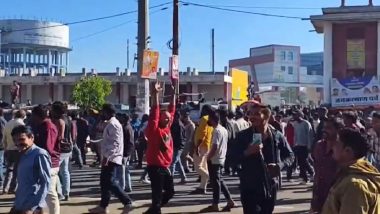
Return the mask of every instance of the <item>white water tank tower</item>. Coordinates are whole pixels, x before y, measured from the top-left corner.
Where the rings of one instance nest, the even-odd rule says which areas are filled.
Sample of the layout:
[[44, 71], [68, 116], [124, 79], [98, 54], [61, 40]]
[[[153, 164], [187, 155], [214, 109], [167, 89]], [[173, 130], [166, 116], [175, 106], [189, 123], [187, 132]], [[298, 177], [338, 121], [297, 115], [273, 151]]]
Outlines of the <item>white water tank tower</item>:
[[6, 19], [8, 20], [0, 20], [0, 48], [1, 52], [0, 63], [0, 70], [5, 70], [6, 75], [54, 75], [67, 72], [69, 58], [68, 54], [71, 50], [69, 46], [69, 26], [60, 23], [34, 20]]

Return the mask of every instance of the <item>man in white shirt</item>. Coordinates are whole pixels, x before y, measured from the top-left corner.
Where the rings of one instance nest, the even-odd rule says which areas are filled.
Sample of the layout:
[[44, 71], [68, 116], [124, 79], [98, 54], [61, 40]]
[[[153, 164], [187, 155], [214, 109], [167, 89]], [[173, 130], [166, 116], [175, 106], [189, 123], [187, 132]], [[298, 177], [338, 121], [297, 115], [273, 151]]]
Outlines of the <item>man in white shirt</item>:
[[211, 149], [207, 157], [208, 161], [208, 165], [209, 175], [213, 191], [213, 201], [212, 205], [202, 210], [201, 212], [219, 212], [219, 207], [218, 205], [220, 201], [220, 191], [222, 191], [227, 201], [227, 205], [224, 207], [222, 211], [229, 211], [236, 205], [232, 199], [229, 191], [221, 176], [221, 170], [225, 162], [227, 149], [228, 135], [228, 131], [220, 123], [220, 118], [219, 113], [213, 111], [209, 114], [208, 125], [214, 128], [212, 136]]
[[244, 112], [240, 109], [238, 110], [236, 110], [236, 121], [234, 125], [236, 126], [234, 127], [237, 133], [250, 127], [250, 125], [244, 118]]
[[17, 168], [17, 164], [20, 157], [20, 154], [14, 142], [11, 134], [13, 129], [18, 126], [25, 125], [23, 120], [25, 119], [26, 113], [24, 110], [19, 110], [14, 113], [14, 118], [5, 124], [3, 138], [2, 140], [4, 145], [5, 150], [6, 166], [6, 173], [3, 186], [3, 193], [11, 193], [15, 191], [16, 186]]
[[124, 147], [123, 136], [123, 130], [122, 126], [115, 116], [116, 112], [113, 105], [109, 104], [104, 104], [102, 110], [101, 115], [104, 120], [108, 122], [103, 132], [103, 140], [101, 146], [102, 163], [101, 172], [100, 182], [101, 190], [101, 198], [100, 205], [96, 207], [89, 210], [90, 213], [101, 214], [108, 213], [107, 207], [108, 207], [111, 196], [111, 192], [123, 203], [124, 207], [122, 214], [126, 214], [130, 212], [132, 208], [132, 202], [128, 195], [124, 192], [119, 183], [114, 179], [116, 176], [116, 172], [122, 170], [122, 163]]

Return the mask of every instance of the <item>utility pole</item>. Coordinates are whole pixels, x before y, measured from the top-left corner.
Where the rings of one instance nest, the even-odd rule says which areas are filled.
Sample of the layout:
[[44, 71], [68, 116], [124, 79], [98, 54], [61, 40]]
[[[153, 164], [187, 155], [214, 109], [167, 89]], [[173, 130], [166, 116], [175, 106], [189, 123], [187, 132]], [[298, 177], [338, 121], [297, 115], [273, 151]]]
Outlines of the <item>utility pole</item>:
[[147, 114], [149, 113], [149, 79], [145, 79], [141, 78], [141, 76], [143, 69], [143, 60], [144, 52], [148, 47], [149, 27], [149, 0], [138, 0], [138, 63], [137, 68], [138, 72], [137, 95], [137, 106], [142, 113]]
[[212, 73], [215, 74], [215, 32], [214, 27], [211, 32], [211, 61]]
[[[179, 56], [179, 0], [173, 0], [173, 42], [172, 55], [176, 55]], [[177, 79], [175, 83], [176, 85], [176, 91], [177, 97], [178, 99], [179, 89], [179, 78]]]
[[129, 50], [130, 48], [129, 39], [127, 39], [127, 68], [129, 71], [130, 65], [130, 56], [129, 53], [130, 55]]

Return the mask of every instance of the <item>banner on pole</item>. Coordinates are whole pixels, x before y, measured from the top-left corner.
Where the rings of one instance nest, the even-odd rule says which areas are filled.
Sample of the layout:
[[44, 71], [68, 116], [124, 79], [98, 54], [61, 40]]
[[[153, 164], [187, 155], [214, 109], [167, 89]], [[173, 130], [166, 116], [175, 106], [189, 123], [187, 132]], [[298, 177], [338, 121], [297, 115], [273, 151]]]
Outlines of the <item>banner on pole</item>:
[[143, 60], [143, 66], [142, 71], [141, 78], [151, 79], [155, 79], [157, 78], [158, 64], [159, 56], [159, 52], [150, 50], [146, 50], [144, 51]]
[[172, 80], [178, 80], [179, 78], [179, 59], [178, 55], [173, 55], [173, 56], [169, 58], [169, 68], [170, 76]]

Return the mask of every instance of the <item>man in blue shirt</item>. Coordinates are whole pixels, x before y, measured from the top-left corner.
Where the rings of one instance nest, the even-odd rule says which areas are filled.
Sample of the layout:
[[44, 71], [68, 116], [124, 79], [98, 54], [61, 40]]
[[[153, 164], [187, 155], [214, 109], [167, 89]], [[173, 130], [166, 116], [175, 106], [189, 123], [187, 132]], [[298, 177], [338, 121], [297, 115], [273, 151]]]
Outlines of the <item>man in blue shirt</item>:
[[46, 150], [42, 149], [34, 144], [34, 137], [31, 128], [23, 125], [15, 127], [12, 131], [12, 136], [18, 149], [21, 154], [21, 157], [19, 161], [17, 178], [18, 184], [15, 201], [11, 213], [15, 213], [38, 214], [43, 213], [42, 209], [47, 206], [45, 200], [49, 189], [50, 181], [51, 160]]

